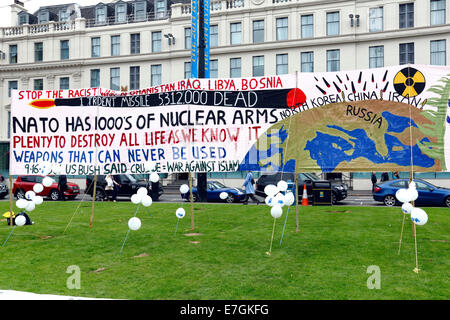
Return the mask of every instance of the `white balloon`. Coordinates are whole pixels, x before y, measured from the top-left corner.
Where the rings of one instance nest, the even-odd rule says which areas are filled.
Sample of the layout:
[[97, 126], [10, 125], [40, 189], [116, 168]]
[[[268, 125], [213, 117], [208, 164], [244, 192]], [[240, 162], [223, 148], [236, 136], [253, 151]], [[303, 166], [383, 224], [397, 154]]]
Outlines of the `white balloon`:
[[418, 191], [414, 188], [410, 188], [406, 190], [408, 195], [409, 201], [415, 201], [418, 197]]
[[46, 187], [50, 187], [54, 182], [52, 178], [48, 177], [44, 177], [42, 181], [42, 184]]
[[37, 194], [38, 194], [43, 191], [44, 187], [41, 183], [38, 183], [33, 186], [33, 191]]
[[283, 207], [285, 205], [284, 200], [284, 195], [281, 193], [277, 193], [279, 194], [275, 195], [274, 200], [275, 198], [275, 205], [277, 205], [281, 207]]
[[293, 193], [291, 192], [287, 192], [284, 196], [284, 204], [287, 206], [291, 206], [295, 201], [295, 197]]
[[410, 214], [413, 208], [414, 208], [412, 204], [408, 202], [407, 202], [402, 205], [402, 212], [406, 214]]
[[280, 180], [277, 184], [277, 189], [278, 187], [279, 191], [283, 191], [283, 192], [287, 190], [288, 186], [287, 182], [283, 180]]
[[158, 173], [154, 172], [153, 171], [150, 175], [150, 181], [154, 183], [158, 182], [160, 177], [159, 177]]
[[186, 184], [184, 184], [180, 186], [180, 193], [184, 194], [188, 192], [189, 192], [189, 186]]
[[138, 230], [141, 226], [141, 221], [140, 219], [136, 217], [133, 217], [129, 219], [128, 223], [129, 229], [133, 230], [134, 231]]
[[21, 215], [20, 215], [16, 217], [14, 221], [17, 226], [21, 226], [25, 225], [26, 221], [26, 220], [25, 216]]
[[141, 200], [141, 202], [144, 207], [148, 207], [152, 205], [152, 198], [148, 195], [144, 195]]
[[142, 199], [142, 195], [138, 194], [133, 194], [131, 197], [131, 202], [134, 204], [138, 204], [140, 203]]
[[143, 196], [148, 194], [148, 190], [144, 187], [142, 187], [137, 190], [137, 194]]
[[184, 217], [185, 215], [185, 210], [182, 208], [178, 208], [176, 211], [176, 217], [180, 219]]
[[426, 224], [428, 220], [428, 216], [424, 210], [420, 208], [413, 208], [411, 212], [411, 220], [417, 225], [422, 225]]
[[224, 200], [227, 199], [228, 195], [228, 193], [226, 192], [221, 192], [220, 195], [219, 194], [220, 199]]
[[265, 198], [265, 202], [268, 206], [273, 207], [275, 204], [275, 198], [271, 196], [268, 196]]
[[33, 199], [36, 195], [34, 191], [27, 191], [25, 194], [25, 198], [28, 200], [33, 200]]
[[16, 207], [21, 209], [25, 209], [28, 203], [29, 202], [25, 199], [20, 199], [16, 201]]
[[409, 188], [412, 188], [416, 189], [416, 183], [413, 181], [412, 180], [409, 184]]
[[408, 190], [406, 189], [398, 189], [395, 195], [398, 201], [403, 203], [411, 201], [410, 199], [409, 201], [409, 197]]
[[276, 205], [271, 208], [271, 213], [272, 217], [276, 219], [280, 217], [281, 217], [282, 213], [282, 208], [280, 206]]
[[26, 204], [25, 210], [30, 212], [34, 210], [35, 208], [35, 203], [32, 201], [28, 201], [27, 206]]
[[278, 192], [279, 191], [277, 187], [274, 185], [271, 184], [267, 185], [264, 189], [265, 194], [269, 196], [275, 196]]
[[32, 201], [33, 201], [33, 202], [35, 205], [39, 205], [43, 203], [43, 197], [41, 196], [35, 196]]

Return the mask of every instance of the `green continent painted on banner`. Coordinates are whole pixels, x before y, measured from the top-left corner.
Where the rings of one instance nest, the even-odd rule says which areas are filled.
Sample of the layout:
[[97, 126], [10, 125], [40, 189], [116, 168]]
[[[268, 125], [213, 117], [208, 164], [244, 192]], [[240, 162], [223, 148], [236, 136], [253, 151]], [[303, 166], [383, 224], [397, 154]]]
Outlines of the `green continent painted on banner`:
[[335, 103], [298, 113], [277, 123], [258, 139], [254, 146], [258, 153], [258, 164], [263, 170], [272, 171], [282, 170], [287, 171], [321, 171], [325, 172], [342, 171], [410, 171], [412, 157], [415, 171], [445, 171], [443, 139], [443, 131], [426, 129], [438, 126], [437, 122], [441, 122], [440, 116], [435, 121], [425, 112], [404, 103], [382, 100], [366, 100]]

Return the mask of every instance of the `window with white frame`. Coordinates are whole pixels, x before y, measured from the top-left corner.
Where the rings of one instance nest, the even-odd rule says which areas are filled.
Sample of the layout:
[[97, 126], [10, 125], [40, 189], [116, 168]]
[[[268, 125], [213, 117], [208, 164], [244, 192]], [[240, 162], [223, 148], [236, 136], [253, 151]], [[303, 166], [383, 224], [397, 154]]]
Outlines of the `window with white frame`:
[[105, 24], [106, 22], [106, 6], [102, 5], [104, 6], [98, 6], [96, 9], [96, 24]]
[[399, 28], [410, 28], [414, 27], [414, 4], [413, 2], [411, 3], [407, 3], [399, 4]]
[[184, 79], [189, 79], [191, 76], [191, 62], [184, 62]]
[[340, 71], [340, 51], [339, 49], [336, 49], [332, 50], [327, 50], [326, 56], [327, 58], [327, 70], [325, 71], [329, 72]]
[[339, 24], [340, 24], [339, 17], [339, 12], [328, 12], [326, 15], [327, 36], [330, 36], [339, 35], [340, 31]]
[[253, 56], [253, 69], [252, 76], [256, 77], [259, 76], [264, 76], [264, 56]]
[[314, 36], [313, 23], [313, 15], [311, 14], [307, 14], [309, 15], [302, 15], [301, 18], [301, 37], [304, 38], [311, 38]]
[[184, 31], [184, 37], [185, 49], [191, 50], [191, 28], [185, 28]]
[[434, 40], [430, 41], [430, 64], [433, 65], [438, 65], [445, 66], [446, 64], [446, 40], [444, 39], [442, 40]]
[[210, 78], [218, 78], [218, 60], [210, 60]]
[[433, 25], [445, 24], [446, 14], [446, 1], [444, 0], [431, 0], [430, 3], [430, 24]]
[[120, 68], [110, 68], [110, 89], [113, 90], [119, 91], [120, 89]]
[[152, 32], [152, 52], [161, 52], [162, 50], [162, 38], [161, 31], [155, 31], [157, 32]]
[[116, 5], [115, 15], [115, 19], [116, 23], [122, 23], [126, 22], [126, 8], [127, 8], [125, 3], [121, 3]]
[[11, 91], [15, 89], [17, 90], [18, 88], [18, 81], [16, 80], [12, 80], [14, 81], [8, 81], [8, 97], [11, 97]]
[[286, 17], [284, 18], [277, 18], [276, 21], [276, 37], [277, 41], [289, 40], [288, 39], [288, 18]]
[[69, 77], [61, 77], [60, 80], [60, 90], [66, 90], [70, 89], [70, 81]]
[[140, 87], [140, 67], [138, 66], [131, 66], [130, 69], [130, 90], [138, 90]]
[[116, 36], [111, 36], [111, 56], [119, 56], [120, 54], [120, 35], [114, 35]]
[[100, 87], [100, 69], [91, 69], [90, 72], [90, 87], [93, 88]]
[[33, 82], [33, 89], [36, 90], [43, 90], [43, 79], [34, 79]]
[[140, 34], [138, 33], [134, 34], [131, 34], [130, 37], [130, 53], [133, 54], [139, 54], [140, 52]]
[[278, 75], [287, 74], [288, 72], [288, 54], [277, 54], [276, 57], [276, 74]]
[[400, 65], [405, 64], [414, 64], [414, 43], [402, 43], [400, 44], [399, 45], [399, 63]]
[[241, 24], [240, 22], [238, 23], [231, 23], [230, 26], [230, 44], [232, 45], [241, 44], [242, 42], [242, 33]]
[[91, 39], [91, 57], [100, 57], [100, 37], [94, 37], [92, 38]]
[[137, 21], [141, 21], [146, 20], [146, 1], [136, 1], [134, 4], [134, 20]]
[[61, 60], [65, 60], [69, 59], [69, 40], [61, 40], [60, 43], [60, 54]]
[[219, 42], [218, 39], [218, 25], [211, 25], [210, 28], [210, 47], [217, 47]]
[[241, 58], [231, 58], [230, 61], [230, 78], [240, 78], [241, 76]]
[[59, 11], [59, 21], [64, 22], [64, 21], [68, 21], [69, 19], [70, 13], [67, 9], [63, 9]]
[[314, 72], [314, 53], [311, 51], [307, 52], [301, 52], [301, 72]]
[[152, 65], [151, 68], [151, 86], [154, 86], [162, 84], [162, 65], [160, 64], [156, 65]]
[[369, 11], [369, 32], [379, 32], [383, 31], [383, 7], [377, 7], [375, 8], [370, 8]]
[[43, 61], [43, 42], [38, 42], [34, 44], [34, 50], [35, 62], [39, 62]]
[[16, 64], [18, 61], [18, 52], [17, 45], [15, 44], [13, 45], [9, 45], [9, 63], [12, 64]]
[[263, 43], [264, 41], [264, 20], [257, 20], [253, 21], [253, 43]]
[[375, 68], [384, 67], [384, 46], [382, 45], [380, 46], [370, 46], [369, 49], [369, 68]]

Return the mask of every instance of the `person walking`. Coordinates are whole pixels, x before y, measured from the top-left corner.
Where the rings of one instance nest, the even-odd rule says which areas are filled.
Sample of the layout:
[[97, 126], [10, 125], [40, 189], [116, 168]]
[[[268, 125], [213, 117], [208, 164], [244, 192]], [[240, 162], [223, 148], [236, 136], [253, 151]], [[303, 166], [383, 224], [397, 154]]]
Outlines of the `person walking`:
[[117, 195], [121, 186], [121, 184], [116, 181], [120, 178], [120, 177], [113, 175], [111, 177], [113, 185], [112, 196], [112, 201], [115, 202], [116, 202]]
[[58, 181], [58, 188], [57, 186], [59, 193], [59, 200], [61, 200], [66, 201], [64, 192], [68, 189], [67, 184], [67, 179], [66, 175], [60, 175]]
[[377, 180], [375, 172], [372, 172], [371, 178], [372, 186], [372, 194], [374, 191], [374, 189], [377, 182]]
[[112, 175], [108, 174], [105, 178], [106, 185], [105, 188], [107, 201], [109, 201], [112, 196], [113, 196], [114, 184]]
[[252, 173], [249, 171], [247, 171], [247, 174], [243, 184], [244, 188], [245, 186], [245, 191], [246, 195], [245, 199], [243, 203], [245, 205], [249, 204], [248, 203], [249, 198], [250, 198], [255, 202], [258, 204], [261, 202], [255, 197], [255, 191], [253, 185], [255, 183], [253, 177]]
[[380, 181], [382, 182], [389, 181], [389, 174], [387, 172], [383, 172], [381, 176], [381, 180]]
[[400, 171], [395, 171], [393, 174], [393, 179], [400, 179], [399, 172]]

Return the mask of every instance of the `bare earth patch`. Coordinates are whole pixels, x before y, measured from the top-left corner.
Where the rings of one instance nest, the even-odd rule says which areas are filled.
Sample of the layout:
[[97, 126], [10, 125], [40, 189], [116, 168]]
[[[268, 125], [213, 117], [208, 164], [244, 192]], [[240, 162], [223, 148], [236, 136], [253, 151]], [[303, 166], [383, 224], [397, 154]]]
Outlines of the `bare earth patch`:
[[97, 273], [101, 272], [107, 269], [103, 267], [98, 269], [94, 271], [91, 272]]
[[204, 234], [198, 233], [188, 233], [186, 234], [183, 235], [190, 237], [188, 236], [201, 236]]
[[198, 244], [201, 242], [199, 241], [190, 241], [190, 243], [194, 244]]
[[141, 254], [140, 254], [136, 256], [133, 257], [135, 258], [139, 258], [149, 256], [149, 254], [147, 253], [143, 253]]
[[41, 236], [40, 239], [43, 240], [49, 239], [53, 237], [51, 236]]

